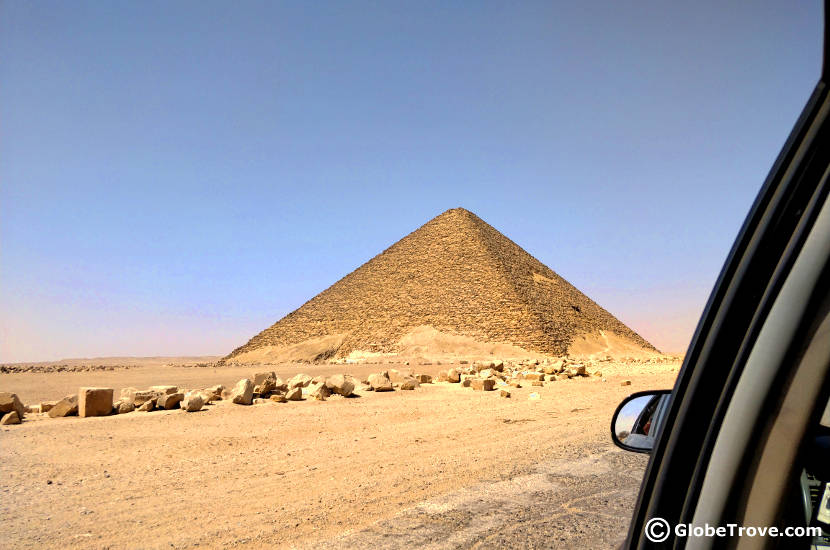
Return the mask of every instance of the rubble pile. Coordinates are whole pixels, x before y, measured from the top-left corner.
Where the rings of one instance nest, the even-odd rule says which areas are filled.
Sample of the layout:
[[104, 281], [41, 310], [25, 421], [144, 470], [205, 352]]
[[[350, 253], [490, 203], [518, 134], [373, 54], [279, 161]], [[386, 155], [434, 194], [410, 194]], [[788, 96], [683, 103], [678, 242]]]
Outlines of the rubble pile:
[[[348, 373], [314, 377], [300, 372], [285, 381], [273, 371], [256, 372], [249, 378], [240, 379], [231, 389], [218, 385], [201, 389], [183, 388], [172, 385], [157, 385], [144, 389], [130, 387], [122, 389], [116, 400], [113, 388], [81, 387], [77, 394], [68, 395], [59, 400], [24, 406], [16, 394], [0, 391], [0, 425], [20, 424], [27, 413], [57, 418], [72, 416], [87, 417], [116, 415], [141, 412], [180, 410], [187, 413], [197, 412], [220, 401], [244, 406], [312, 400], [325, 401], [333, 397], [346, 398], [354, 396], [357, 389], [362, 392], [413, 391], [433, 382], [451, 385], [456, 384], [474, 391], [489, 392], [498, 390], [500, 397], [512, 398], [514, 390], [526, 386], [544, 386], [560, 380], [603, 375], [591, 362], [580, 362], [564, 357], [540, 360], [532, 359], [517, 361], [461, 361], [439, 372], [434, 381], [430, 374], [416, 373], [407, 364], [402, 370], [390, 369], [372, 373], [360, 381]], [[538, 398], [538, 392], [530, 393], [530, 399]]]

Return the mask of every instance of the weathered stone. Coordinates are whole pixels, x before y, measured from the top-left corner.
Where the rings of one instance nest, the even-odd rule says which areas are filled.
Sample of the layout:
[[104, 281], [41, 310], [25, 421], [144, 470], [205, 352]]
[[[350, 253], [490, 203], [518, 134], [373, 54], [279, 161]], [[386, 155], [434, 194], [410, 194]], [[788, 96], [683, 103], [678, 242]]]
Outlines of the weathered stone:
[[450, 369], [447, 373], [447, 378], [449, 382], [454, 383], [459, 383], [460, 381], [460, 374], [458, 370], [454, 368]]
[[462, 387], [470, 387], [472, 379], [470, 378], [464, 378], [461, 382]]
[[534, 381], [544, 381], [545, 379], [545, 373], [530, 372], [529, 373], [525, 373], [523, 376], [524, 379]]
[[231, 393], [231, 401], [235, 404], [249, 405], [252, 403], [253, 393], [253, 382], [249, 379], [245, 378], [237, 382]]
[[380, 373], [374, 373], [368, 376], [368, 381], [370, 385], [374, 391], [392, 391], [393, 389], [391, 380], [385, 371]]
[[16, 410], [13, 410], [4, 414], [0, 420], [0, 425], [6, 425], [21, 424], [21, 418]]
[[500, 396], [502, 397], [509, 398], [511, 397], [511, 393], [509, 390], [505, 389], [501, 389], [500, 392]]
[[113, 404], [113, 388], [99, 388], [83, 387], [79, 389], [78, 402], [78, 416], [82, 417], [105, 416], [112, 414]]
[[294, 387], [288, 390], [285, 395], [285, 399], [289, 401], [298, 401], [302, 400], [303, 396], [302, 392], [302, 388], [298, 386], [299, 387]]
[[620, 383], [621, 386], [629, 386], [631, 385], [631, 381], [630, 380], [626, 380]]
[[187, 412], [195, 412], [201, 410], [204, 405], [204, 399], [200, 393], [195, 392], [191, 392], [184, 396], [180, 406]]
[[273, 394], [270, 396], [270, 400], [279, 403], [284, 403], [288, 401], [284, 394]]
[[23, 404], [15, 393], [5, 392], [0, 392], [0, 416], [13, 412], [16, 412], [19, 419], [23, 419], [25, 415], [25, 408]]
[[121, 402], [128, 401], [135, 403], [134, 398], [135, 393], [139, 391], [137, 388], [131, 387], [121, 389], [119, 394]]
[[57, 402], [58, 401], [47, 401], [45, 402], [41, 402], [40, 405], [40, 412], [43, 413], [47, 413], [54, 407]]
[[287, 385], [289, 389], [297, 387], [307, 387], [312, 381], [312, 377], [306, 374], [300, 373], [291, 378], [287, 381]]
[[500, 360], [498, 360], [493, 362], [493, 364], [492, 368], [497, 371], [499, 372], [503, 372], [504, 370], [504, 362]]
[[403, 380], [400, 385], [400, 390], [413, 390], [421, 386], [416, 378], [411, 377]]
[[413, 373], [412, 369], [405, 369], [401, 371], [394, 369], [390, 369], [388, 372], [388, 376], [393, 383], [400, 383], [406, 379], [412, 377]]
[[158, 392], [162, 394], [173, 394], [178, 392], [178, 386], [162, 385], [158, 385], [156, 386], [150, 386], [150, 391]]
[[50, 417], [54, 418], [71, 416], [72, 415], [76, 415], [78, 411], [78, 395], [72, 395], [66, 397], [55, 404], [48, 413]]
[[205, 405], [212, 402], [222, 400], [222, 394], [225, 389], [223, 385], [212, 386], [214, 387], [205, 388], [199, 392], [202, 397]]
[[422, 384], [431, 383], [432, 381], [432, 376], [431, 376], [427, 374], [420, 374], [415, 377], [421, 385]]
[[322, 375], [318, 375], [314, 377], [313, 376], [311, 383], [312, 384], [325, 384], [326, 378], [326, 377]]
[[131, 401], [119, 401], [115, 407], [114, 405], [114, 411], [118, 414], [124, 414], [135, 411], [135, 404]]
[[324, 382], [317, 382], [308, 386], [307, 390], [307, 394], [312, 398], [319, 401], [324, 401], [331, 395], [331, 391]]
[[258, 386], [270, 378], [271, 379], [276, 380], [277, 376], [275, 372], [271, 371], [265, 372], [259, 372], [254, 374], [252, 381], [254, 386]]
[[270, 404], [274, 402], [267, 398], [256, 398], [252, 400], [252, 405], [257, 405]]
[[471, 386], [473, 390], [482, 391], [491, 391], [495, 389], [495, 381], [492, 379], [471, 379]]
[[266, 372], [262, 373], [256, 373], [253, 380], [254, 388], [253, 392], [265, 396], [278, 389], [278, 379], [280, 386], [283, 382], [278, 378], [274, 372]]
[[587, 376], [586, 367], [580, 364], [575, 365], [570, 365], [568, 368], [568, 372], [570, 373], [571, 377], [576, 376]]
[[539, 380], [535, 380], [531, 382], [532, 387], [533, 386], [544, 386], [544, 382], [543, 382]]
[[437, 381], [440, 382], [444, 382], [448, 381], [448, 372], [446, 371], [440, 371], [437, 376]]
[[163, 392], [154, 390], [135, 390], [132, 388], [127, 388], [126, 391], [122, 389], [121, 396], [122, 401], [127, 400], [131, 401], [134, 405], [138, 407], [148, 401], [157, 399]]
[[347, 376], [342, 374], [338, 374], [329, 377], [326, 379], [325, 386], [334, 393], [347, 397], [352, 395], [355, 385], [354, 381], [351, 376]]
[[156, 407], [160, 409], [170, 410], [179, 407], [180, 402], [184, 399], [184, 394], [180, 392], [178, 392], [171, 394], [164, 394], [158, 397], [156, 403]]
[[512, 381], [508, 383], [510, 384], [509, 385], [515, 388], [520, 388], [522, 387], [519, 381]]
[[139, 406], [137, 410], [143, 412], [148, 412], [154, 410], [156, 401], [155, 399], [149, 399]]

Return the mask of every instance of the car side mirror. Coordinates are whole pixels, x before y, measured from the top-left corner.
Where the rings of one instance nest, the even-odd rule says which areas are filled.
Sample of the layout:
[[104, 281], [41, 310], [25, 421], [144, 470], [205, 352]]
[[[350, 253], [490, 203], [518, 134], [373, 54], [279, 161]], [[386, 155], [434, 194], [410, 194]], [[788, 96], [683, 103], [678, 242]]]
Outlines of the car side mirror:
[[617, 408], [611, 420], [611, 436], [614, 443], [621, 448], [633, 452], [650, 453], [654, 446], [663, 424], [671, 395], [671, 390], [652, 390], [631, 394], [623, 400]]

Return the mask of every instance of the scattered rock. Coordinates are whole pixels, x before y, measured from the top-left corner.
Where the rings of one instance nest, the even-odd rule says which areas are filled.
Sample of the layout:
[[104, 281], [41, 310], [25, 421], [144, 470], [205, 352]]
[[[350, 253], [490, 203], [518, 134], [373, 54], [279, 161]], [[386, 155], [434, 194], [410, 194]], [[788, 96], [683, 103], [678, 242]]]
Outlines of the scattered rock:
[[54, 407], [57, 402], [58, 401], [47, 401], [45, 402], [41, 402], [40, 405], [40, 412], [43, 413], [47, 413]]
[[306, 374], [300, 373], [291, 378], [287, 381], [287, 385], [289, 389], [297, 387], [307, 387], [312, 381], [312, 377]]
[[202, 391], [202, 395], [205, 400], [205, 403], [222, 400], [222, 395], [225, 389], [224, 385], [217, 385], [206, 389]]
[[400, 388], [402, 390], [413, 390], [421, 386], [419, 382], [415, 377], [405, 378], [401, 383]]
[[122, 401], [127, 400], [131, 401], [135, 406], [139, 407], [147, 401], [157, 399], [163, 392], [155, 390], [136, 390], [132, 388], [128, 388], [121, 391], [121, 397]]
[[355, 385], [353, 378], [342, 374], [338, 374], [328, 377], [326, 380], [325, 385], [331, 392], [347, 397], [352, 395]]
[[620, 383], [621, 386], [630, 386], [632, 382], [630, 380], [626, 380]]
[[393, 383], [400, 383], [404, 381], [404, 380], [413, 376], [413, 372], [412, 369], [406, 369], [402, 372], [394, 369], [388, 370], [388, 375], [390, 379]]
[[185, 395], [181, 403], [181, 408], [188, 412], [195, 412], [201, 410], [204, 405], [204, 399], [201, 393], [191, 392]]
[[278, 391], [278, 387], [284, 385], [283, 381], [277, 377], [277, 375], [273, 372], [266, 372], [262, 373], [255, 373], [253, 382], [254, 386], [253, 392], [265, 396], [274, 391]]
[[380, 373], [376, 373], [369, 375], [368, 380], [370, 386], [372, 387], [373, 391], [393, 391], [392, 382], [387, 373], [385, 371]]
[[447, 380], [452, 383], [459, 383], [461, 379], [460, 374], [458, 370], [454, 368], [451, 368], [447, 373]]
[[101, 388], [83, 387], [79, 389], [78, 402], [78, 416], [82, 417], [105, 416], [112, 414], [113, 404], [113, 394], [114, 390], [111, 388]]
[[16, 412], [19, 420], [23, 419], [25, 415], [25, 408], [23, 404], [15, 393], [5, 392], [0, 392], [0, 416], [4, 416], [9, 413]]
[[282, 394], [273, 394], [270, 396], [270, 400], [279, 403], [284, 403], [288, 401], [288, 399]]
[[478, 391], [493, 391], [495, 388], [495, 381], [492, 379], [471, 379], [471, 389]]
[[54, 418], [71, 416], [72, 415], [76, 415], [78, 411], [78, 395], [71, 395], [57, 402], [48, 413], [50, 417]]
[[431, 376], [427, 374], [420, 374], [415, 376], [415, 377], [418, 381], [421, 384], [432, 383], [432, 376]]
[[309, 396], [316, 400], [321, 401], [325, 401], [331, 394], [331, 390], [326, 386], [325, 382], [316, 382], [308, 387], [308, 392]]
[[245, 378], [238, 381], [231, 393], [231, 400], [233, 404], [251, 405], [253, 396], [253, 382], [249, 379]]
[[135, 411], [135, 404], [131, 401], [119, 401], [114, 405], [114, 410], [115, 414], [124, 414]]
[[544, 384], [543, 382], [538, 380], [534, 380], [531, 384], [533, 386], [544, 386]]
[[137, 410], [143, 412], [148, 412], [154, 410], [156, 401], [155, 399], [151, 399], [146, 401], [140, 406], [139, 406]]
[[152, 391], [157, 392], [163, 394], [173, 394], [178, 392], [178, 386], [162, 385], [158, 386], [151, 386], [149, 389]]
[[529, 373], [525, 373], [523, 376], [524, 379], [534, 381], [544, 381], [545, 379], [545, 373], [530, 372]]
[[5, 413], [0, 421], [0, 425], [13, 425], [21, 423], [21, 418], [16, 409], [12, 411]]
[[505, 389], [501, 389], [500, 392], [500, 396], [505, 398], [509, 398], [511, 397], [511, 393], [509, 390]]
[[264, 382], [269, 379], [276, 379], [277, 377], [276, 373], [272, 371], [265, 372], [258, 372], [253, 375], [252, 381], [255, 386], [259, 386]]
[[160, 409], [171, 410], [178, 407], [180, 403], [184, 398], [184, 394], [180, 392], [178, 392], [171, 394], [164, 394], [158, 397], [156, 403], [156, 407]]
[[288, 401], [299, 401], [303, 399], [302, 392], [302, 388], [298, 386], [299, 387], [294, 387], [288, 390], [285, 395], [285, 399]]

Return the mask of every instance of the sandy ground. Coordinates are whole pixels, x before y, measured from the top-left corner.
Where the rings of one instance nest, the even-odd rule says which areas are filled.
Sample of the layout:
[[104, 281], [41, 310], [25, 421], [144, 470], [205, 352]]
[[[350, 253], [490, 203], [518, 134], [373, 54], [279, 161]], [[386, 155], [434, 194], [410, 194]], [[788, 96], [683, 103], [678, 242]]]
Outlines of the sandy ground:
[[[430, 384], [411, 392], [361, 393], [361, 397], [248, 406], [219, 403], [195, 414], [177, 410], [96, 418], [36, 419], [0, 430], [0, 534], [3, 548], [215, 548], [243, 546], [362, 548], [391, 547], [467, 548], [504, 547], [607, 548], [623, 539], [646, 458], [614, 449], [608, 438], [610, 416], [620, 400], [632, 391], [672, 387], [679, 363], [667, 365], [603, 365], [608, 382], [596, 378], [562, 381], [514, 390], [509, 400], [493, 392], [479, 393], [455, 384]], [[119, 387], [170, 384], [193, 387], [233, 383], [253, 369], [148, 366], [120, 371], [0, 375], [0, 390], [16, 392], [26, 404], [61, 397], [84, 385]], [[357, 375], [380, 370], [381, 366], [289, 365], [276, 369], [283, 378], [301, 370], [313, 375], [349, 371]], [[434, 365], [415, 369], [428, 372], [444, 368]], [[534, 390], [542, 396], [538, 401], [527, 398]], [[632, 386], [619, 386], [622, 379], [631, 379]]]

